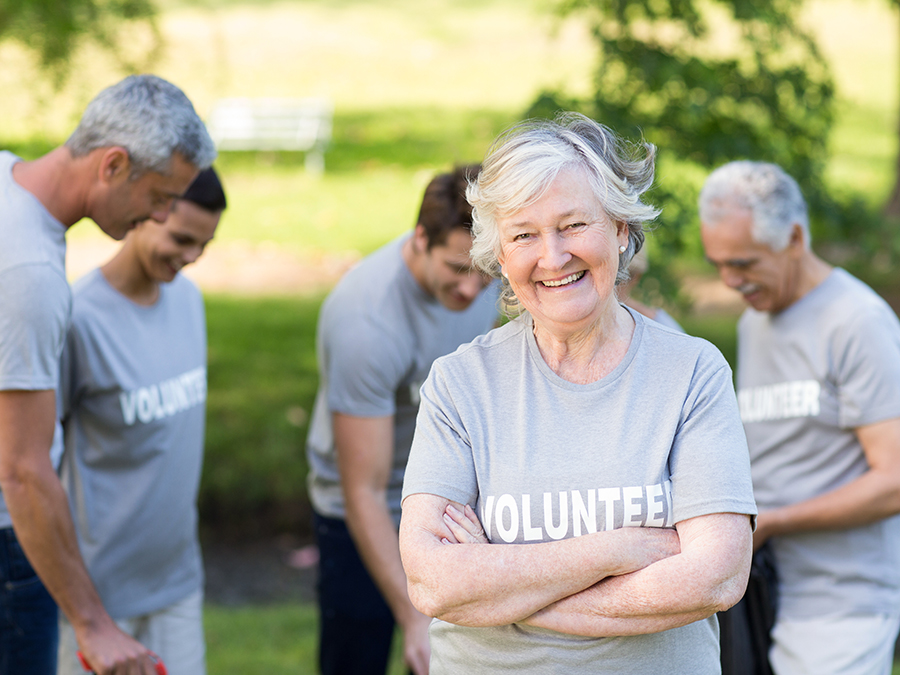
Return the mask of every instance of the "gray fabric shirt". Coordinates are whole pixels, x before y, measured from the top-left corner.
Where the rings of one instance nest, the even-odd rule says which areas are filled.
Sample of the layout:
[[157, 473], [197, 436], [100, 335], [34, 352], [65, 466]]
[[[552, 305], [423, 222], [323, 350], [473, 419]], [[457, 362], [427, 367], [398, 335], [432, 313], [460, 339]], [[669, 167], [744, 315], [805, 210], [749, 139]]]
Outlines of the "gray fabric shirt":
[[[534, 339], [530, 317], [524, 316], [438, 360], [425, 384], [403, 494], [426, 493], [473, 505], [492, 544], [543, 542], [623, 527], [671, 527], [682, 520], [719, 512], [755, 514], [747, 448], [741, 427], [729, 367], [719, 352], [706, 341], [672, 331], [632, 311], [636, 325], [632, 342], [622, 362], [605, 378], [584, 386], [559, 378], [544, 361]], [[643, 636], [589, 639], [518, 625], [471, 629], [436, 620], [431, 626], [432, 673], [489, 672], [691, 673], [719, 673], [718, 631], [714, 617], [676, 629]]]
[[[0, 390], [52, 390], [56, 388], [59, 376], [59, 359], [71, 311], [71, 295], [65, 274], [65, 226], [50, 214], [36, 198], [12, 179], [12, 165], [21, 159], [4, 150], [0, 155], [0, 273]], [[11, 519], [0, 493], [0, 528], [11, 527]]]
[[[843, 270], [835, 269], [822, 283], [797, 302], [775, 315], [748, 309], [741, 318], [738, 331], [738, 398], [750, 450], [755, 497], [762, 511], [806, 500], [834, 489], [862, 475], [869, 468], [855, 428], [900, 416], [900, 323], [892, 310], [873, 290]], [[772, 538], [781, 586], [779, 616], [797, 618], [900, 611], [900, 515], [850, 530], [811, 532]]]
[[401, 248], [410, 234], [406, 234], [367, 257], [345, 275], [325, 301], [320, 314], [317, 333], [317, 346], [320, 381], [307, 443], [307, 453], [310, 467], [309, 492], [315, 511], [327, 517], [344, 519], [345, 511], [332, 435], [332, 412], [360, 417], [394, 416], [394, 455], [388, 489], [388, 502], [397, 525], [400, 517], [400, 493], [419, 403], [419, 390], [435, 359], [490, 329], [498, 318], [496, 284], [486, 288], [465, 311], [450, 311], [424, 291], [416, 281], [402, 258]]
[[107, 611], [115, 618], [133, 617], [161, 609], [202, 588], [203, 577], [197, 530], [196, 500], [203, 454], [206, 390], [206, 333], [203, 300], [196, 286], [182, 275], [161, 286], [159, 300], [149, 307], [134, 303], [109, 285], [99, 268], [84, 276], [74, 287], [73, 319], [62, 361], [61, 397], [63, 410], [65, 450], [61, 476], [68, 493], [83, 558]]

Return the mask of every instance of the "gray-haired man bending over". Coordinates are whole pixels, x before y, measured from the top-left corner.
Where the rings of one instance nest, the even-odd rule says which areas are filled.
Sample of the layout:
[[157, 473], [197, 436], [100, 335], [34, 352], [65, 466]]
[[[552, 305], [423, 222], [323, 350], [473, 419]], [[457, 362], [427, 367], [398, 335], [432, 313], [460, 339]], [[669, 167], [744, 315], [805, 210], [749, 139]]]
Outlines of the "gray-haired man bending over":
[[133, 76], [101, 92], [87, 107], [79, 125], [67, 142], [40, 158], [27, 162], [6, 151], [0, 154], [0, 280], [0, 554], [0, 675], [51, 675], [56, 672], [57, 620], [56, 601], [73, 625], [82, 652], [97, 673], [155, 673], [148, 650], [117, 628], [103, 607], [80, 556], [67, 501], [50, 456], [56, 420], [55, 389], [59, 380], [59, 359], [70, 317], [71, 295], [64, 270], [66, 230], [82, 218], [92, 218], [109, 236], [120, 240], [135, 224], [148, 219], [165, 222], [173, 200], [184, 192], [201, 169], [210, 166], [216, 154], [211, 139], [188, 99], [179, 88], [155, 76]]
[[874, 291], [842, 269], [834, 269], [811, 251], [806, 205], [795, 181], [774, 164], [735, 162], [719, 168], [708, 178], [700, 197], [701, 234], [706, 254], [725, 284], [741, 293], [749, 306], [738, 323], [737, 395], [750, 450], [754, 491], [759, 510], [754, 547], [770, 541], [779, 577], [779, 604], [769, 657], [776, 675], [889, 674], [900, 617], [900, 429], [900, 323], [892, 310]]

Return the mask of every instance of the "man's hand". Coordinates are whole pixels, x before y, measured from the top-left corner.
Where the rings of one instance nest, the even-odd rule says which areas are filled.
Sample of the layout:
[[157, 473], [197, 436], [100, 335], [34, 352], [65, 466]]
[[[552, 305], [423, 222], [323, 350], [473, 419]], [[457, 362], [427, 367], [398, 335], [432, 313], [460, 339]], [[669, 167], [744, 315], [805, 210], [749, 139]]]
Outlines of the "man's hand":
[[407, 625], [403, 627], [404, 635], [404, 662], [414, 675], [428, 675], [429, 670], [430, 650], [429, 635], [428, 631], [431, 622], [431, 618], [417, 612], [407, 621]]
[[[167, 670], [162, 660], [155, 653], [149, 652], [154, 666], [154, 671], [155, 675], [167, 675]], [[77, 654], [79, 660], [84, 670], [93, 674], [100, 673], [98, 672], [80, 650]]]

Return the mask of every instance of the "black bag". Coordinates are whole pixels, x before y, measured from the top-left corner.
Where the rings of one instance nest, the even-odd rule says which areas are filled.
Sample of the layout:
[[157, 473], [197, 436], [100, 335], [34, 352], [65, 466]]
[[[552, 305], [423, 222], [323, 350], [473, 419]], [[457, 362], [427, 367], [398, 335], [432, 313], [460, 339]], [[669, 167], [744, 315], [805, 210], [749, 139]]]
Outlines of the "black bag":
[[767, 543], [754, 552], [747, 589], [742, 599], [730, 609], [717, 615], [720, 628], [721, 662], [723, 675], [773, 675], [768, 656], [771, 641], [770, 632], [775, 622], [777, 611], [777, 578], [773, 554]]

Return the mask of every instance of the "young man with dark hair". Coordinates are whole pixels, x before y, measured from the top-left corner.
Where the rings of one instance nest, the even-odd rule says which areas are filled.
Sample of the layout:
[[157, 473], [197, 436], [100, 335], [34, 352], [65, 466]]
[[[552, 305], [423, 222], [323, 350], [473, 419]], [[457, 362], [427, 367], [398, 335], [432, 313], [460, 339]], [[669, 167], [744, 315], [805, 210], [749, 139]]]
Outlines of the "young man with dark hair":
[[492, 328], [497, 318], [497, 292], [473, 266], [468, 254], [472, 244], [471, 209], [464, 197], [467, 180], [476, 176], [479, 166], [466, 166], [435, 177], [427, 187], [415, 229], [372, 254], [345, 275], [326, 300], [320, 315], [317, 335], [320, 383], [307, 445], [310, 468], [309, 483], [320, 555], [320, 665], [323, 675], [385, 673], [395, 622], [403, 629], [405, 662], [416, 675], [428, 673], [428, 632], [429, 618], [416, 611], [409, 600], [399, 554], [400, 493], [419, 403], [418, 392], [434, 360]]

